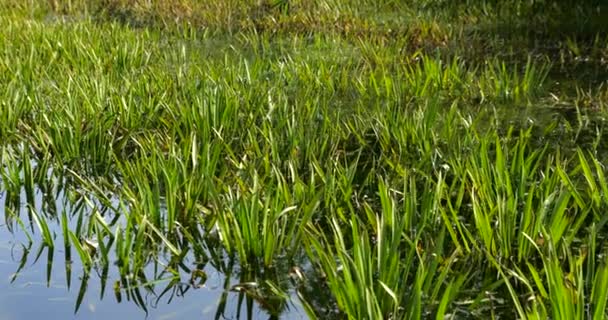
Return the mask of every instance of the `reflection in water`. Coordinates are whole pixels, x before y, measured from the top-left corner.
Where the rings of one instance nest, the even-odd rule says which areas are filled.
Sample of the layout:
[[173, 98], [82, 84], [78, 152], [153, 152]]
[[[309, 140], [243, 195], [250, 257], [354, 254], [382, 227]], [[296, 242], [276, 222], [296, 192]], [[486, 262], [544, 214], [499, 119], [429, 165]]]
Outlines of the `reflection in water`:
[[[19, 319], [41, 317], [56, 319], [81, 318], [90, 319], [125, 318], [176, 319], [186, 318], [245, 319], [304, 319], [306, 316], [296, 295], [299, 282], [289, 278], [289, 270], [294, 264], [305, 264], [303, 257], [291, 262], [278, 263], [272, 269], [256, 268], [242, 269], [235, 258], [228, 256], [214, 237], [204, 237], [190, 229], [182, 234], [174, 252], [167, 246], [149, 241], [140, 221], [129, 215], [125, 204], [119, 199], [96, 199], [64, 184], [60, 185], [52, 178], [42, 187], [38, 185], [29, 192], [20, 187], [11, 189], [7, 181], [0, 181], [5, 190], [0, 193], [5, 206], [0, 207], [0, 275], [4, 276], [0, 284], [0, 319]], [[120, 208], [127, 214], [118, 214]]]

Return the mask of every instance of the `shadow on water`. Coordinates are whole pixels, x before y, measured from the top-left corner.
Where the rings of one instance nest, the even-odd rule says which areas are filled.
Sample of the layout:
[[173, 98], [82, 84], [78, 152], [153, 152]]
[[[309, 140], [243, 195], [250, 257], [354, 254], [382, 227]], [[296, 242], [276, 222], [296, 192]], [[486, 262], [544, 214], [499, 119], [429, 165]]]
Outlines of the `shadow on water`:
[[474, 17], [472, 22], [464, 22], [463, 36], [455, 36], [448, 50], [457, 55], [462, 55], [465, 61], [475, 64], [484, 63], [488, 57], [498, 58], [510, 65], [522, 65], [530, 58], [550, 61], [553, 66], [549, 75], [550, 79], [582, 85], [594, 86], [604, 82], [608, 75], [608, 48], [605, 43], [608, 38], [608, 4], [604, 1], [554, 1], [550, 0], [528, 1], [473, 1], [455, 5], [450, 2], [436, 2], [444, 5], [429, 10], [438, 14], [449, 12], [446, 20], [457, 20], [461, 17]]
[[[134, 224], [127, 205], [117, 198], [100, 200], [65, 182], [71, 180], [56, 170], [42, 168], [31, 161], [33, 169], [27, 165], [12, 166], [6, 163], [0, 182], [0, 200], [4, 205], [0, 207], [0, 274], [9, 276], [0, 280], [0, 319], [20, 319], [42, 317], [57, 319], [79, 318], [90, 319], [106, 319], [114, 316], [123, 319], [181, 319], [185, 318], [224, 319], [305, 319], [306, 315], [298, 297], [301, 294], [314, 296], [316, 284], [304, 285], [303, 278], [294, 277], [294, 268], [304, 274], [311, 272], [304, 258], [300, 257], [298, 267], [280, 262], [271, 269], [241, 268], [237, 260], [226, 253], [216, 235], [196, 234], [196, 241], [183, 240], [174, 244], [179, 255], [166, 246], [147, 241], [141, 227]], [[27, 181], [27, 170], [46, 178], [45, 183], [38, 185]]]

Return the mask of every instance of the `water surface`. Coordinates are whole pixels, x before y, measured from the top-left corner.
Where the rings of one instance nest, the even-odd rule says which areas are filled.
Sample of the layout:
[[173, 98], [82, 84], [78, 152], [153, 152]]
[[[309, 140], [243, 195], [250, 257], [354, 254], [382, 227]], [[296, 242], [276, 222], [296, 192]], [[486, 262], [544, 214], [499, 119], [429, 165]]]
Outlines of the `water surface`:
[[[110, 264], [107, 271], [95, 264], [88, 273], [74, 249], [66, 256], [60, 224], [49, 218], [49, 226], [54, 237], [54, 250], [44, 245], [35, 224], [29, 225], [25, 206], [19, 214], [27, 231], [14, 221], [7, 223], [7, 217], [12, 215], [6, 207], [0, 205], [0, 320], [45, 318], [52, 319], [218, 319], [307, 319], [300, 303], [293, 290], [286, 292], [287, 300], [276, 299], [273, 304], [240, 289], [244, 283], [256, 289], [263, 289], [265, 280], [257, 279], [257, 274], [240, 270], [238, 263], [226, 256], [215, 257], [215, 262], [202, 263], [189, 254], [182, 261], [178, 279], [165, 271], [166, 261], [160, 258], [144, 267], [145, 280], [141, 275], [122, 280], [115, 262]], [[57, 211], [72, 210], [66, 199], [57, 199], [55, 203]], [[42, 192], [38, 189], [36, 193], [36, 208], [43, 209]], [[4, 202], [7, 192], [0, 192], [0, 201]], [[74, 228], [74, 218], [69, 221], [70, 228]], [[280, 316], [276, 316], [274, 309], [279, 308]], [[220, 271], [214, 267], [213, 263], [219, 263]], [[20, 196], [25, 204], [25, 192]], [[116, 257], [111, 249], [111, 261]]]

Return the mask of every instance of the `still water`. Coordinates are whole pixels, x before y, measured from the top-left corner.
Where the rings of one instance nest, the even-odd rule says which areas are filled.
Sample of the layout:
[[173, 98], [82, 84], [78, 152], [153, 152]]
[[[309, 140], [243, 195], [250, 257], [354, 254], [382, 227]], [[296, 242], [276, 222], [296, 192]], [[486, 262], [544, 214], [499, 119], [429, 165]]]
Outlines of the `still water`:
[[[19, 213], [23, 226], [15, 221], [3, 204], [0, 208], [0, 320], [27, 319], [205, 319], [307, 319], [306, 315], [293, 289], [287, 290], [283, 299], [265, 301], [243, 292], [242, 287], [247, 286], [262, 290], [268, 281], [239, 269], [238, 263], [224, 257], [216, 257], [215, 263], [201, 263], [187, 255], [182, 262], [178, 278], [167, 272], [162, 259], [149, 263], [144, 269], [144, 274], [133, 278], [130, 284], [121, 279], [115, 263], [110, 263], [106, 271], [94, 266], [87, 273], [74, 249], [66, 255], [60, 224], [57, 220], [48, 222], [54, 238], [54, 250], [45, 246], [35, 224], [29, 224], [27, 211], [24, 207]], [[69, 209], [68, 201], [56, 200], [57, 210]], [[36, 206], [42, 210], [41, 191], [37, 190]], [[6, 192], [0, 189], [0, 204], [5, 202]], [[74, 221], [69, 221], [70, 228], [74, 227]], [[26, 202], [22, 193], [22, 203]]]

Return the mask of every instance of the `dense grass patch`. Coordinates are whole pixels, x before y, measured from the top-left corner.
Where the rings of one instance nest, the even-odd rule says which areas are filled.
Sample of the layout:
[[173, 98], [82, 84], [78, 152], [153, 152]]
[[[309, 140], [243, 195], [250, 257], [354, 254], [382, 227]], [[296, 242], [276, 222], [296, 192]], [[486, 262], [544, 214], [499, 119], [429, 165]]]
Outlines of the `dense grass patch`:
[[[385, 319], [456, 318], [604, 319], [608, 297], [606, 247], [608, 183], [605, 178], [606, 77], [608, 53], [604, 6], [600, 3], [577, 4], [570, 10], [562, 3], [547, 1], [467, 1], [466, 6], [445, 1], [124, 1], [55, 1], [30, 3], [4, 1], [0, 6], [0, 160], [0, 184], [7, 230], [22, 234], [52, 261], [58, 247], [64, 252], [70, 288], [71, 259], [80, 259], [84, 268], [77, 308], [94, 269], [105, 287], [110, 269], [115, 271], [114, 290], [118, 301], [123, 293], [145, 310], [140, 290], [162, 296], [178, 285], [204, 286], [206, 263], [229, 275], [237, 264], [243, 284], [230, 288], [276, 317], [286, 310], [290, 292], [295, 292], [311, 318]], [[217, 318], [227, 305], [220, 301]], [[573, 14], [577, 20], [560, 23]]]

